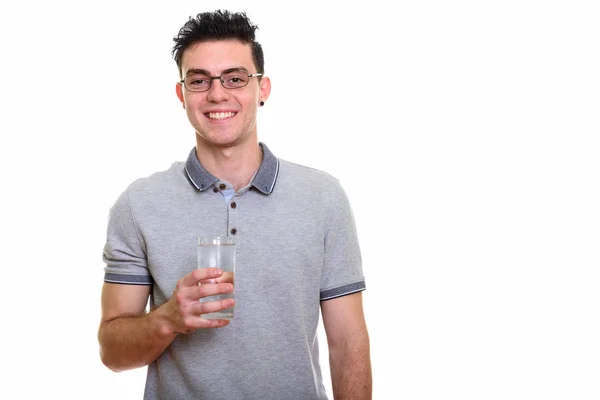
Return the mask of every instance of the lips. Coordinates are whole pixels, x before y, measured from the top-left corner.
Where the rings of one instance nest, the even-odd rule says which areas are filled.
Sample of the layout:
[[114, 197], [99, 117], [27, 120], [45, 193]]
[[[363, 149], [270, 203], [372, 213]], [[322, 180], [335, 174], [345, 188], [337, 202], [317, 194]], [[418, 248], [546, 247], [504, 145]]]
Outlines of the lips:
[[226, 111], [228, 112], [212, 112], [204, 113], [205, 116], [210, 119], [217, 120], [222, 120], [227, 119], [233, 117], [238, 113], [236, 112]]

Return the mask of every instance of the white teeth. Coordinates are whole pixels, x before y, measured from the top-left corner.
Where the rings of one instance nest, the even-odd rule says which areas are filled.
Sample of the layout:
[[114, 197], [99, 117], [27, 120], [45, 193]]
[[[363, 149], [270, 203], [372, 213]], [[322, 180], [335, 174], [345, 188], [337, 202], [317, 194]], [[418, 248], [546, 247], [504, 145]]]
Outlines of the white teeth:
[[221, 112], [217, 113], [208, 113], [209, 118], [212, 119], [223, 119], [232, 117], [236, 114], [233, 112]]

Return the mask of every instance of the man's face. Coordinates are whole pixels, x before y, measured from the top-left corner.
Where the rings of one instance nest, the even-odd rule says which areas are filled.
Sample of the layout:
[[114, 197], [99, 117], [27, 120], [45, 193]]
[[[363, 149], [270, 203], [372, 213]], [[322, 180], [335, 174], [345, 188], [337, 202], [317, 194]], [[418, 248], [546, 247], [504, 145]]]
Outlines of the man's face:
[[[213, 80], [210, 89], [204, 92], [190, 92], [181, 84], [176, 85], [177, 94], [185, 109], [189, 120], [198, 135], [197, 139], [209, 146], [227, 147], [242, 143], [248, 139], [256, 136], [256, 116], [259, 101], [265, 101], [269, 94], [270, 84], [268, 78], [259, 79], [255, 77], [249, 79], [248, 85], [244, 87], [235, 89], [225, 89], [219, 80]], [[194, 44], [184, 51], [181, 64], [182, 78], [201, 73], [212, 76], [219, 76], [226, 70], [239, 69], [250, 74], [257, 73], [253, 60], [250, 45], [235, 41], [212, 41]]]

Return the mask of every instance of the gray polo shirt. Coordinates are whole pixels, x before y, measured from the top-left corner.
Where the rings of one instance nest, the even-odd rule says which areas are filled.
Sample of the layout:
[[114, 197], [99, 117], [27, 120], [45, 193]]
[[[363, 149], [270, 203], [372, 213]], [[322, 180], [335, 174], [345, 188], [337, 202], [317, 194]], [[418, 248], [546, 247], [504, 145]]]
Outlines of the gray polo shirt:
[[365, 290], [360, 253], [353, 216], [347, 197], [337, 179], [324, 172], [277, 159], [262, 142], [263, 160], [251, 183], [240, 190], [227, 202], [219, 191], [232, 189], [232, 185], [213, 176], [204, 169], [193, 148], [186, 162], [175, 162], [169, 169], [135, 181], [121, 195], [111, 209], [103, 258], [105, 264], [105, 281], [119, 284], [152, 285], [150, 304], [157, 307], [169, 299], [178, 280], [196, 268], [197, 236], [236, 235], [235, 317], [227, 327], [215, 329], [200, 329], [186, 335], [181, 333], [154, 363], [148, 366], [145, 399], [294, 399], [303, 400], [327, 398], [322, 380], [316, 334], [321, 301]]

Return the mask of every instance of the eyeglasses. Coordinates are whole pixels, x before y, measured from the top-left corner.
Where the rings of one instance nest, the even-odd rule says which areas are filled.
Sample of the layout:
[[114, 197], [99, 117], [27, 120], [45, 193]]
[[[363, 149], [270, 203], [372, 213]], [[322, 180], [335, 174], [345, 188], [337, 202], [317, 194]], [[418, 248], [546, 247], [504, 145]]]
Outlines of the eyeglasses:
[[202, 92], [207, 91], [212, 87], [212, 80], [219, 79], [223, 87], [227, 89], [237, 89], [242, 88], [248, 85], [250, 78], [262, 76], [263, 73], [249, 74], [244, 70], [235, 70], [222, 73], [220, 76], [214, 77], [206, 74], [198, 73], [192, 73], [179, 82], [183, 84], [186, 89], [191, 92]]

